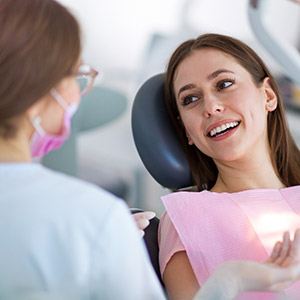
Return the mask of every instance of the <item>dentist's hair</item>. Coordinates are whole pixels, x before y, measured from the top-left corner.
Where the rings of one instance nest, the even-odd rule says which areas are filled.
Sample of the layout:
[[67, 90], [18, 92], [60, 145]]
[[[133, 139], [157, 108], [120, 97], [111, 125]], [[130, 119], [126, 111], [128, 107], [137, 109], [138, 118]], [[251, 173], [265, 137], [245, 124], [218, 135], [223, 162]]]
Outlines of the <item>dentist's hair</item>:
[[175, 51], [171, 57], [167, 68], [165, 80], [165, 98], [167, 109], [180, 141], [188, 159], [194, 182], [198, 190], [207, 189], [211, 189], [215, 184], [218, 174], [218, 170], [212, 158], [204, 154], [194, 145], [191, 146], [187, 144], [186, 132], [179, 116], [174, 89], [174, 77], [180, 63], [186, 58], [196, 51], [205, 48], [212, 48], [223, 52], [231, 56], [243, 67], [249, 72], [255, 84], [259, 87], [267, 76], [271, 79], [269, 82], [278, 99], [278, 104], [276, 109], [268, 114], [267, 124], [268, 128], [268, 137], [272, 162], [275, 171], [284, 185], [289, 186], [300, 184], [300, 153], [289, 131], [286, 120], [283, 102], [274, 78], [260, 57], [248, 46], [239, 40], [228, 36], [217, 34], [204, 34], [195, 39], [188, 40], [180, 45]]
[[20, 118], [33, 104], [44, 96], [65, 77], [73, 73], [79, 59], [81, 51], [80, 30], [78, 22], [74, 17], [64, 6], [53, 0], [0, 0], [0, 117], [0, 135], [5, 138], [13, 137], [16, 133]]

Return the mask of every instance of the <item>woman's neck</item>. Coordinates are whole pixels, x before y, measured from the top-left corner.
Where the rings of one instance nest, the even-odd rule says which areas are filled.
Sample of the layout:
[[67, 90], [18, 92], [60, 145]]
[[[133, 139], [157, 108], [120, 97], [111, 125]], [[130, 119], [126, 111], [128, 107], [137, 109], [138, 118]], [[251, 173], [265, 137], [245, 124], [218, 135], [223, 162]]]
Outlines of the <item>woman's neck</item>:
[[23, 134], [19, 133], [16, 137], [8, 139], [1, 137], [0, 138], [0, 162], [30, 162], [31, 160], [31, 155], [27, 137]]
[[284, 186], [280, 179], [277, 175], [275, 171], [270, 158], [267, 156], [264, 158], [257, 159], [251, 158], [247, 160], [242, 160], [234, 162], [224, 163], [216, 162], [219, 172], [217, 180], [214, 186], [210, 191], [219, 192], [236, 192], [249, 189], [270, 188], [283, 188]]

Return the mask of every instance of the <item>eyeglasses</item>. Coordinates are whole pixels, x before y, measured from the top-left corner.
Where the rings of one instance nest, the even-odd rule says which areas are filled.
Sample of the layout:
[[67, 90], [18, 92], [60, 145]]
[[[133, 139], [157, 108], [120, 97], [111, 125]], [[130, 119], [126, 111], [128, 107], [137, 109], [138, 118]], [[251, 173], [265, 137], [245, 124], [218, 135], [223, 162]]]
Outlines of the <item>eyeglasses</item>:
[[82, 63], [79, 67], [77, 72], [76, 75], [76, 79], [80, 88], [80, 95], [83, 96], [87, 94], [89, 92], [93, 85], [95, 79], [98, 74], [98, 72], [89, 65], [84, 63]]

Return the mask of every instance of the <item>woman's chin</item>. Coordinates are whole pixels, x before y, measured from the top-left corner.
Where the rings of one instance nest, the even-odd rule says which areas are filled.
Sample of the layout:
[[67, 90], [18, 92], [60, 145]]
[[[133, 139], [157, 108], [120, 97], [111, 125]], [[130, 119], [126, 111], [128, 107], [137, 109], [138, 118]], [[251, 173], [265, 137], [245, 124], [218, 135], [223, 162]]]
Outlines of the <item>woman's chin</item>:
[[213, 161], [219, 162], [228, 163], [241, 161], [243, 159], [243, 155], [240, 154], [242, 153], [235, 153], [231, 151], [232, 152], [228, 153], [224, 152], [219, 154], [220, 155], [215, 155], [213, 159], [215, 160]]

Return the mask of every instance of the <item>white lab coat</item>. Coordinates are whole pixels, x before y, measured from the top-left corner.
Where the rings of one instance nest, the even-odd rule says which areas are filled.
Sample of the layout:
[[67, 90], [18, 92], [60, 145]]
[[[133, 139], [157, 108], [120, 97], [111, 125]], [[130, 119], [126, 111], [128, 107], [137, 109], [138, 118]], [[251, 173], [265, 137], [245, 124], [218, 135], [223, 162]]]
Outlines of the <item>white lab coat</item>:
[[97, 187], [79, 180], [49, 170], [38, 164], [30, 163], [1, 163], [0, 168], [0, 299], [49, 299], [53, 300], [72, 299], [120, 299], [131, 300], [164, 299], [163, 293], [154, 273], [137, 229], [123, 201], [116, 198], [107, 192]]

